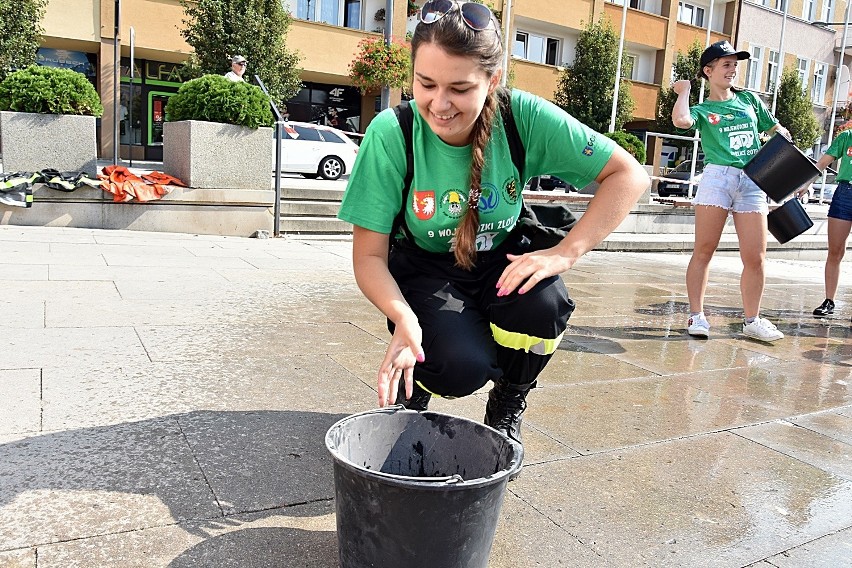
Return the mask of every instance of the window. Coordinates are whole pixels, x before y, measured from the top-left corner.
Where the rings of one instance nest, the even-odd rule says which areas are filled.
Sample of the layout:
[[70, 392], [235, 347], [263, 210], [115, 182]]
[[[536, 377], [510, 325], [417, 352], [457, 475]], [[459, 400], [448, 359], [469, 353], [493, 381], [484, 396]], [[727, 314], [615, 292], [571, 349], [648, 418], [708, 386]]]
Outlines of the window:
[[684, 23], [700, 27], [704, 27], [704, 8], [683, 2], [678, 2], [678, 21]]
[[633, 54], [625, 54], [623, 63], [621, 71], [621, 77], [624, 79], [632, 80], [636, 78], [636, 75], [638, 67], [638, 57]]
[[821, 14], [819, 19], [820, 21], [829, 22], [833, 18], [834, 14], [834, 0], [824, 0], [822, 6]]
[[322, 137], [326, 142], [335, 143], [344, 143], [344, 141], [335, 133], [331, 131], [327, 130], [322, 130], [318, 132], [320, 132]]
[[512, 51], [513, 55], [530, 61], [552, 65], [557, 65], [560, 53], [560, 42], [558, 39], [541, 36], [526, 32], [517, 31]]
[[797, 58], [797, 72], [801, 85], [803, 94], [807, 95], [808, 79], [810, 63], [809, 60], [805, 59]]
[[[631, 9], [632, 8], [640, 10], [645, 10], [644, 6], [645, 2], [644, 0], [629, 0], [628, 5]], [[624, 0], [607, 0], [612, 3], [620, 6], [624, 6]]]
[[758, 91], [761, 87], [763, 59], [763, 47], [753, 45], [751, 51], [752, 55], [748, 62], [746, 81], [746, 88], [752, 90]]
[[[333, 25], [340, 25], [344, 18], [342, 0], [297, 0], [295, 16], [301, 19], [327, 23]], [[358, 9], [360, 12], [360, 5]]]
[[803, 7], [802, 18], [808, 21], [813, 21], [815, 14], [815, 8], [816, 0], [804, 0]]
[[557, 59], [559, 55], [559, 41], [555, 39], [551, 38], [547, 38], [546, 42], [545, 53], [545, 63], [551, 65], [557, 65]]
[[[318, 130], [314, 128], [306, 128], [302, 126], [294, 125], [290, 126], [296, 131], [297, 135], [295, 138], [301, 141], [316, 141], [318, 142], [322, 141]], [[287, 132], [292, 136], [293, 138], [292, 133]]]
[[814, 104], [822, 105], [825, 101], [826, 81], [827, 71], [828, 65], [824, 63], [815, 62], [814, 67], [813, 83], [811, 91], [811, 99]]
[[776, 72], [778, 72], [778, 61], [779, 53], [773, 50], [769, 50], [768, 59], [768, 68], [765, 92], [774, 92], [774, 86], [776, 79]]
[[345, 0], [344, 7], [344, 20], [343, 25], [348, 28], [361, 29], [361, 0]]

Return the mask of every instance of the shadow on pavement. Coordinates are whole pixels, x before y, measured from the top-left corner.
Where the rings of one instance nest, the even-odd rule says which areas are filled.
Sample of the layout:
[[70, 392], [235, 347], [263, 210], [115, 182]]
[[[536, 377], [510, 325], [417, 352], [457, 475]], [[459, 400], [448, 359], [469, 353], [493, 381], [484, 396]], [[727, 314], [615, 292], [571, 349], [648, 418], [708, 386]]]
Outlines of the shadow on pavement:
[[215, 566], [219, 568], [241, 568], [281, 566], [337, 567], [338, 551], [336, 533], [328, 531], [310, 531], [288, 528], [251, 528], [236, 531], [209, 538], [187, 550], [168, 564], [168, 568], [196, 568], [200, 566]]
[[[321, 528], [316, 521], [298, 521], [298, 517], [332, 515], [334, 494], [333, 461], [325, 446], [324, 435], [331, 425], [346, 415], [295, 411], [194, 411], [133, 422], [41, 434], [0, 445], [0, 550], [9, 550], [166, 527], [204, 539], [178, 555], [170, 566], [252, 566], [266, 554], [289, 558], [294, 566], [337, 566], [337, 545], [334, 531], [255, 525], [283, 519], [293, 525]], [[25, 519], [12, 524], [3, 520]]]

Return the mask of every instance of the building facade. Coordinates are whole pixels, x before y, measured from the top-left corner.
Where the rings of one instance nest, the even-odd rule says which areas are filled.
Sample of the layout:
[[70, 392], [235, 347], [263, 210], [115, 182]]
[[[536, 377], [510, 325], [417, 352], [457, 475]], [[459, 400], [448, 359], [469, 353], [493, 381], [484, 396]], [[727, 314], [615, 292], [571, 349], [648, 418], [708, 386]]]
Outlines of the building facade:
[[[777, 84], [784, 68], [792, 68], [797, 72], [804, 91], [812, 102], [814, 113], [824, 133], [813, 149], [817, 153], [827, 145], [833, 111], [841, 111], [848, 105], [850, 89], [848, 56], [842, 63], [840, 59], [847, 8], [846, 0], [747, 0], [743, 0], [739, 29], [740, 44], [736, 47], [751, 51], [752, 58], [739, 75], [738, 84], [760, 95], [769, 108], [774, 110], [777, 105]], [[852, 43], [852, 36], [846, 42]]]
[[[621, 29], [623, 1], [628, 1], [623, 47], [630, 63], [624, 70], [636, 106], [633, 118], [626, 127], [639, 133], [653, 127], [659, 90], [670, 85], [672, 63], [678, 51], [686, 51], [693, 41], [736, 40], [742, 0], [715, 2], [700, 0], [494, 0], [487, 3], [509, 19], [512, 85], [552, 100], [562, 66], [571, 64], [579, 36], [588, 21], [608, 18], [617, 31]], [[121, 157], [161, 160], [163, 106], [180, 85], [180, 64], [191, 51], [179, 33], [184, 15], [180, 0], [50, 0], [43, 24], [45, 31], [40, 59], [45, 64], [63, 65], [84, 64], [105, 105], [105, 113], [99, 124], [101, 155], [113, 155], [115, 80], [114, 40], [116, 7], [121, 6], [118, 39], [120, 46], [119, 124]], [[350, 86], [348, 67], [362, 38], [382, 35], [385, 0], [283, 0], [295, 18], [287, 37], [287, 48], [301, 52], [303, 90], [287, 104], [291, 119], [336, 124], [339, 128], [362, 132], [377, 110], [377, 93], [362, 94]], [[392, 26], [395, 37], [402, 37], [416, 25], [416, 16], [409, 16], [410, 0], [394, 0]], [[130, 27], [135, 33], [133, 81], [130, 66]], [[755, 35], [755, 45], [769, 46], [769, 40]], [[814, 54], [814, 60], [830, 59], [829, 52]], [[820, 29], [821, 34], [837, 35], [830, 30]]]

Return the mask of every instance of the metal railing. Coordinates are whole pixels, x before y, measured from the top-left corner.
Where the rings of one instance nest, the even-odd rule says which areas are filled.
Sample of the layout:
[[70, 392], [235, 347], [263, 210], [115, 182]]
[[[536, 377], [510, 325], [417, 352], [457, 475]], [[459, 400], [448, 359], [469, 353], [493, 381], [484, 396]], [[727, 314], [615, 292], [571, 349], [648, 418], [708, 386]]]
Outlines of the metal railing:
[[[285, 121], [276, 104], [270, 99], [270, 104], [272, 112], [275, 118], [274, 134], [275, 138], [274, 191], [273, 218], [273, 236], [279, 237], [280, 235], [281, 184], [282, 140], [282, 129]], [[254, 80], [266, 95], [269, 96], [269, 92], [258, 75], [254, 75]]]
[[651, 136], [663, 139], [672, 139], [693, 142], [693, 155], [691, 161], [691, 169], [688, 179], [685, 180], [652, 175], [650, 176], [652, 180], [665, 181], [688, 185], [687, 196], [690, 200], [694, 195], [693, 187], [700, 183], [694, 180], [696, 174], [695, 170], [697, 161], [697, 148], [700, 139], [696, 136], [687, 136], [672, 134], [667, 134], [655, 132], [646, 132], [644, 136], [644, 142], [647, 152], [648, 144], [648, 138]]

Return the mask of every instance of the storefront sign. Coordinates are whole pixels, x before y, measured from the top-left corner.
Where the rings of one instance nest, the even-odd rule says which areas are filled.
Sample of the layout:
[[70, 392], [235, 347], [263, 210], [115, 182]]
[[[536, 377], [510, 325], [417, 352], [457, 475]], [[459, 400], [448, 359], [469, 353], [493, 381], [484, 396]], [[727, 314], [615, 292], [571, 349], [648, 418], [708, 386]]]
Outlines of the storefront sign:
[[181, 76], [182, 64], [176, 63], [169, 63], [153, 61], [145, 61], [145, 76], [146, 80], [152, 80], [165, 82], [178, 83], [184, 82]]
[[39, 48], [36, 57], [36, 61], [39, 65], [51, 67], [70, 69], [83, 74], [92, 81], [96, 76], [96, 72], [94, 64], [89, 59], [89, 55], [83, 52], [48, 48]]

